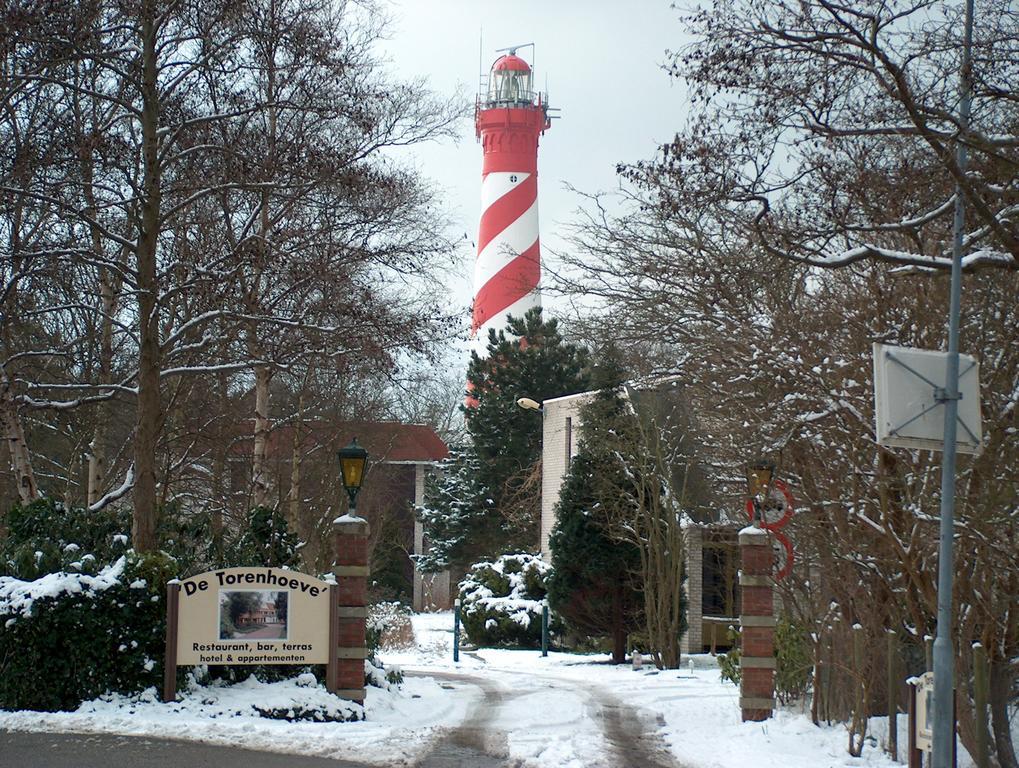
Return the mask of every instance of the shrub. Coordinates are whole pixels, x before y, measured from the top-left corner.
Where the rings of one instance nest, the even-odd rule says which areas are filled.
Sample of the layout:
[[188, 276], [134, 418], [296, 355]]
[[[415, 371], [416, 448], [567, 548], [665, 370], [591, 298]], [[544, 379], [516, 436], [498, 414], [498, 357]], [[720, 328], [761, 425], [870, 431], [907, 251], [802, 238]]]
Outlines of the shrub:
[[399, 602], [381, 602], [370, 605], [366, 624], [368, 649], [373, 659], [376, 651], [390, 651], [413, 647], [415, 641], [409, 608]]
[[[775, 692], [779, 703], [788, 703], [802, 697], [809, 691], [811, 678], [812, 664], [810, 652], [805, 632], [799, 625], [784, 618], [779, 618], [775, 629], [774, 642], [776, 663], [775, 682]], [[729, 634], [732, 650], [717, 657], [721, 678], [738, 685], [741, 679], [741, 667], [740, 634], [737, 629], [730, 627]]]
[[[521, 553], [504, 555], [493, 562], [482, 562], [474, 565], [460, 584], [459, 595], [462, 607], [462, 624], [470, 642], [479, 646], [510, 646], [539, 647], [541, 642], [541, 624], [542, 602], [547, 592], [547, 583], [552, 567], [534, 555]], [[558, 621], [549, 631], [559, 631]]]
[[132, 552], [100, 570], [95, 576], [78, 573], [52, 573], [32, 582], [6, 577], [0, 578], [0, 709], [67, 710], [108, 691], [134, 692], [160, 683], [165, 639], [165, 587], [177, 567], [172, 559], [163, 554], [136, 555]]
[[0, 575], [30, 581], [47, 574], [62, 571], [96, 575], [104, 565], [112, 563], [128, 551], [131, 526], [130, 515], [125, 511], [107, 507], [98, 512], [90, 512], [82, 507], [65, 507], [63, 503], [51, 498], [41, 498], [27, 505], [16, 504], [6, 515], [7, 535], [0, 543]]
[[282, 511], [266, 507], [255, 507], [249, 511], [241, 536], [226, 547], [229, 566], [241, 567], [242, 566], [296, 567], [298, 563], [299, 542], [290, 529]]
[[719, 654], [716, 659], [720, 669], [720, 676], [723, 681], [728, 681], [738, 686], [741, 681], [741, 651], [740, 630], [730, 625], [728, 629], [728, 638], [731, 650], [725, 653]]

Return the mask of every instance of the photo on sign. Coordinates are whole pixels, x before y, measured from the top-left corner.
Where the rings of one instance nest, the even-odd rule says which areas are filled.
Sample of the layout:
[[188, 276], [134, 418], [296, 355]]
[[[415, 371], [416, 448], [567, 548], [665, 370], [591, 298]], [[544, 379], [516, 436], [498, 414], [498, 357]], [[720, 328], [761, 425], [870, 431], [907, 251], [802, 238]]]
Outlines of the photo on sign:
[[250, 590], [219, 590], [219, 640], [288, 640], [288, 591]]

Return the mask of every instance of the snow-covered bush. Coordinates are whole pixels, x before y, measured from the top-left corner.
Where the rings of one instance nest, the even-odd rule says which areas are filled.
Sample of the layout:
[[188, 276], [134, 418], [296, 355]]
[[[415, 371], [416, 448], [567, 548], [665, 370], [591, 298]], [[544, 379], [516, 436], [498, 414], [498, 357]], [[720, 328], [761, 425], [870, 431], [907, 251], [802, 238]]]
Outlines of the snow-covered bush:
[[414, 646], [414, 635], [409, 608], [398, 601], [373, 603], [369, 608], [366, 626], [368, 647], [373, 656], [378, 650], [385, 651], [405, 649]]
[[534, 647], [540, 646], [542, 601], [546, 597], [547, 580], [551, 573], [551, 566], [536, 556], [523, 553], [503, 555], [493, 562], [483, 562], [473, 565], [459, 587], [462, 610], [462, 624], [470, 642], [479, 646], [504, 645]]
[[62, 571], [94, 575], [103, 567], [115, 561], [127, 552], [131, 527], [130, 513], [109, 506], [98, 512], [91, 512], [82, 507], [67, 507], [60, 501], [46, 497], [25, 505], [15, 504], [5, 517], [7, 533], [0, 541], [0, 576], [11, 576], [25, 580], [33, 580], [48, 574]]
[[165, 639], [165, 592], [167, 580], [175, 575], [176, 563], [164, 554], [127, 554], [93, 575], [61, 572], [48, 574], [30, 582], [10, 577], [0, 577], [0, 709], [67, 710], [107, 692], [132, 693], [160, 683]]

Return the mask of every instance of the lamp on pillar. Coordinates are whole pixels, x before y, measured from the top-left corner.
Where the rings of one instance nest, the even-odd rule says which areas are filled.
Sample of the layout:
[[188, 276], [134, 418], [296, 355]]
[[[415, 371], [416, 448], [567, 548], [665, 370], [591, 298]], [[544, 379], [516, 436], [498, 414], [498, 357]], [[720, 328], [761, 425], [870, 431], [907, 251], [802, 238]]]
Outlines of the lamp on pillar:
[[775, 463], [757, 459], [748, 469], [747, 475], [748, 479], [748, 489], [754, 510], [754, 517], [753, 524], [759, 527], [763, 519], [763, 502], [769, 492], [775, 472]]
[[338, 454], [341, 470], [341, 477], [344, 488], [347, 492], [350, 504], [349, 513], [352, 517], [356, 517], [356, 502], [358, 493], [362, 485], [365, 468], [368, 456], [368, 450], [357, 444], [356, 436], [350, 444], [339, 450]]
[[363, 703], [365, 698], [364, 677], [364, 661], [368, 656], [366, 626], [369, 567], [368, 548], [369, 526], [367, 521], [357, 516], [356, 501], [363, 479], [368, 453], [354, 438], [351, 443], [338, 451], [342, 482], [350, 501], [348, 514], [334, 520], [336, 556], [333, 572], [338, 582], [330, 594], [335, 594], [330, 619], [330, 642], [336, 652], [327, 671], [327, 688], [340, 697]]

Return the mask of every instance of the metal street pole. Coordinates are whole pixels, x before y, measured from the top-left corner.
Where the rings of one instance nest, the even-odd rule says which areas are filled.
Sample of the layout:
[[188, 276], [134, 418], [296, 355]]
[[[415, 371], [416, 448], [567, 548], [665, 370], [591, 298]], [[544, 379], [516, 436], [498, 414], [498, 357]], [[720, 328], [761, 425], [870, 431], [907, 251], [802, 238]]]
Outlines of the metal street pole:
[[547, 598], [542, 600], [542, 624], [541, 629], [542, 633], [541, 640], [541, 655], [546, 658], [548, 654], [548, 640], [549, 618], [549, 607]]
[[461, 601], [458, 597], [454, 602], [454, 618], [453, 641], [453, 662], [459, 663], [459, 643], [461, 616]]
[[[958, 410], [959, 336], [961, 292], [961, 261], [965, 220], [965, 207], [962, 186], [957, 180], [954, 217], [953, 256], [951, 279], [947, 374], [944, 394], [944, 445], [942, 469], [938, 578], [938, 602], [937, 631], [933, 649], [934, 681], [933, 768], [951, 768], [955, 735], [953, 698], [954, 680], [954, 654], [952, 640], [953, 547], [957, 417]], [[961, 174], [965, 174], [968, 160], [965, 141], [970, 119], [972, 72], [971, 50], [972, 46], [974, 1], [966, 0], [964, 42], [961, 75], [959, 122], [956, 161]]]

